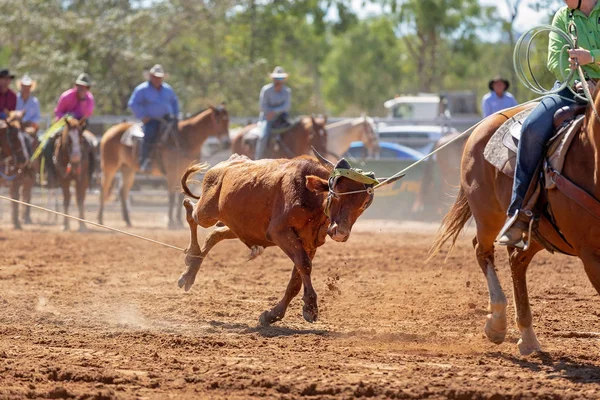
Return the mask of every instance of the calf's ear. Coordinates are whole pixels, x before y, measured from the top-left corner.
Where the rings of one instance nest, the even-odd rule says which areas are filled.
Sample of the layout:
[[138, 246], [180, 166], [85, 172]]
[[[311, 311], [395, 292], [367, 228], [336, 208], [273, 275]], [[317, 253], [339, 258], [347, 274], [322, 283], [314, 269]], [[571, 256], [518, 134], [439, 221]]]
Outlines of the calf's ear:
[[311, 175], [306, 177], [306, 185], [307, 189], [315, 193], [326, 192], [329, 190], [328, 183], [327, 181], [317, 176]]

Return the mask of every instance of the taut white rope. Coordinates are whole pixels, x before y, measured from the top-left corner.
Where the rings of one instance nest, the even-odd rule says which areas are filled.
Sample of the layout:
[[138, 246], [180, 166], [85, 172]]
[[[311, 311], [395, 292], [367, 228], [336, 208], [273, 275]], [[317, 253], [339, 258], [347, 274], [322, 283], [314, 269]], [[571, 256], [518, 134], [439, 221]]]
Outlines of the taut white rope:
[[81, 222], [106, 229], [112, 231], [133, 237], [166, 247], [184, 252], [187, 250], [182, 248], [162, 242], [139, 235], [114, 228], [101, 224], [69, 215], [53, 210], [21, 201], [13, 199], [12, 198], [0, 195], [0, 199], [6, 200], [23, 205], [65, 217]]

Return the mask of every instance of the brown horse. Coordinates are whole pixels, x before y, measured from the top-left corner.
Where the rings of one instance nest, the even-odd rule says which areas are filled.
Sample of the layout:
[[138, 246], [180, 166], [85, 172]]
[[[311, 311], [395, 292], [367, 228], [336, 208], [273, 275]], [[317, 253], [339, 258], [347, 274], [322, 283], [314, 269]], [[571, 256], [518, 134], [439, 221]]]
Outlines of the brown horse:
[[[434, 255], [448, 239], [455, 243], [459, 233], [471, 216], [476, 220], [477, 233], [473, 241], [478, 263], [486, 278], [490, 296], [490, 311], [484, 331], [490, 341], [499, 344], [504, 341], [506, 332], [506, 299], [495, 271], [494, 258], [494, 241], [506, 221], [506, 212], [511, 197], [512, 179], [497, 170], [484, 159], [484, 149], [494, 132], [510, 117], [525, 108], [521, 107], [515, 110], [491, 116], [475, 129], [466, 144], [462, 159], [460, 190], [456, 201], [444, 219], [437, 238], [431, 251]], [[545, 194], [557, 225], [572, 248], [571, 253], [583, 261], [585, 271], [596, 290], [600, 293], [600, 217], [573, 200], [560, 190], [548, 189]], [[600, 199], [600, 184], [597, 179], [600, 172], [600, 122], [588, 108], [583, 127], [574, 139], [565, 159], [562, 175], [596, 199]], [[515, 299], [517, 325], [521, 335], [518, 345], [520, 352], [525, 355], [541, 349], [533, 329], [526, 280], [527, 267], [536, 253], [543, 249], [541, 244], [533, 240], [529, 248], [523, 251], [513, 248], [508, 249]], [[539, 234], [554, 246], [561, 247], [547, 225], [540, 220]], [[595, 109], [600, 107], [600, 96], [595, 95]]]
[[7, 118], [0, 121], [0, 183], [7, 183], [17, 179], [26, 165], [27, 161], [23, 147], [18, 135], [20, 127], [21, 114], [13, 111], [9, 113]]
[[[88, 140], [84, 137], [85, 123], [72, 117], [65, 118], [65, 126], [61, 133], [54, 138], [51, 165], [54, 173], [53, 176], [57, 184], [62, 188], [64, 213], [68, 214], [71, 195], [71, 183], [75, 182], [75, 191], [80, 219], [84, 219], [85, 211], [84, 207], [85, 195], [90, 183], [90, 172], [93, 167], [90, 162], [91, 158], [89, 156], [93, 150]], [[69, 230], [69, 218], [64, 217], [63, 230]], [[79, 231], [85, 231], [86, 227], [83, 222], [79, 222]]]
[[[17, 175], [16, 179], [12, 180], [10, 186], [10, 194], [13, 199], [21, 200], [27, 203], [31, 203], [32, 191], [35, 182], [36, 176], [39, 172], [40, 164], [40, 159], [39, 157], [32, 161], [30, 160], [32, 155], [39, 143], [36, 135], [37, 131], [36, 127], [30, 126], [26, 123], [21, 123], [21, 128], [19, 132], [20, 145], [24, 146], [23, 150], [28, 163], [23, 169], [22, 173]], [[22, 229], [19, 217], [19, 203], [13, 203], [12, 214], [13, 225], [15, 229]], [[32, 224], [30, 213], [32, 207], [25, 206], [23, 214], [23, 224]], [[23, 114], [21, 111], [20, 118]]]
[[[153, 175], [159, 176], [163, 173], [157, 164], [162, 164], [166, 173], [169, 197], [169, 227], [174, 227], [182, 224], [181, 216], [183, 207], [178, 207], [176, 219], [173, 218], [173, 210], [175, 206], [175, 194], [180, 190], [179, 179], [189, 165], [198, 160], [202, 146], [209, 136], [228, 137], [229, 119], [227, 110], [223, 107], [210, 107], [192, 117], [178, 123], [178, 145], [168, 145], [161, 149], [157, 148], [161, 162], [154, 165]], [[103, 136], [100, 143], [100, 151], [102, 175], [101, 184], [100, 207], [98, 216], [99, 222], [103, 223], [103, 213], [104, 205], [110, 194], [112, 183], [117, 171], [121, 170], [122, 178], [122, 185], [120, 189], [120, 196], [123, 218], [128, 226], [131, 226], [127, 202], [130, 190], [135, 180], [135, 174], [139, 167], [137, 158], [133, 153], [133, 147], [121, 144], [121, 137], [131, 127], [133, 123], [121, 123], [110, 128]], [[180, 205], [183, 199], [183, 194], [180, 194]]]
[[[448, 203], [455, 198], [460, 181], [460, 167], [463, 150], [469, 136], [456, 132], [441, 137], [435, 144], [432, 151], [436, 150], [450, 142], [444, 150], [428, 158], [425, 164], [421, 181], [420, 189], [415, 198], [412, 209], [414, 213], [424, 213], [440, 216], [448, 209]], [[440, 184], [436, 186], [436, 172], [439, 176]], [[428, 209], [433, 212], [429, 213]]]
[[[279, 143], [274, 140], [276, 134], [271, 134], [271, 139], [263, 158], [293, 158], [302, 155], [312, 154], [311, 146], [315, 148], [320, 154], [327, 154], [327, 143], [326, 118], [317, 118], [304, 116], [287, 131], [281, 134], [281, 139]], [[232, 143], [232, 152], [254, 159], [255, 145], [246, 144], [244, 136], [258, 125], [252, 124], [242, 129], [234, 139]]]

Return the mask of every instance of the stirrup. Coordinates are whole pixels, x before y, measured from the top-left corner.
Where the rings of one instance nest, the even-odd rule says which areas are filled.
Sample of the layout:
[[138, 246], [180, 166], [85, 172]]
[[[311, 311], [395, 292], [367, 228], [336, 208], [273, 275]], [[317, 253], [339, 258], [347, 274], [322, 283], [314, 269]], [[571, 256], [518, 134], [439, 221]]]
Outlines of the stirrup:
[[[517, 210], [513, 216], [507, 220], [505, 224], [499, 233], [496, 240], [501, 237], [518, 221], [526, 222], [528, 226], [526, 238], [518, 242], [512, 246], [521, 250], [524, 251], [528, 250], [531, 240], [533, 225], [535, 218], [532, 211], [528, 210]], [[529, 221], [523, 221], [526, 217]]]

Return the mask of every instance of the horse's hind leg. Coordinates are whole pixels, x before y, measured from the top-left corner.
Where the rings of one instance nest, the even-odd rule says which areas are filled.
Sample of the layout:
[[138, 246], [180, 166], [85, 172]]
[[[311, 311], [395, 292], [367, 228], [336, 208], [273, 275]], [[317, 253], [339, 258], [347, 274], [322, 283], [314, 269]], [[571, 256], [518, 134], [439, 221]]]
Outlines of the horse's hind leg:
[[233, 239], [238, 237], [226, 226], [216, 227], [205, 240], [201, 249], [198, 242], [197, 232], [198, 224], [193, 216], [194, 205], [191, 200], [185, 199], [183, 203], [186, 210], [186, 219], [190, 228], [190, 243], [186, 251], [185, 263], [187, 267], [185, 271], [178, 280], [178, 287], [184, 287], [185, 291], [189, 291], [195, 280], [196, 275], [204, 259], [210, 250], [219, 242], [226, 239]]
[[502, 226], [502, 218], [499, 223], [483, 222], [479, 220], [475, 217], [477, 224], [477, 235], [473, 242], [478, 263], [484, 274], [487, 282], [489, 294], [489, 306], [490, 314], [487, 315], [487, 319], [485, 327], [485, 333], [488, 339], [492, 342], [498, 344], [502, 343], [505, 339], [507, 328], [506, 310], [507, 304], [507, 300], [502, 288], [496, 272], [494, 261], [494, 242], [495, 238]]
[[542, 350], [532, 326], [532, 316], [528, 297], [528, 293], [526, 279], [526, 271], [534, 255], [544, 248], [536, 242], [531, 242], [530, 248], [526, 251], [519, 251], [513, 248], [508, 248], [509, 259], [511, 268], [515, 302], [516, 320], [517, 326], [521, 334], [521, 338], [518, 343], [519, 350], [522, 355], [526, 355]]
[[132, 226], [129, 213], [129, 208], [128, 204], [129, 198], [129, 194], [134, 182], [135, 178], [135, 170], [125, 165], [121, 168], [122, 178], [122, 182], [120, 192], [120, 199], [122, 212], [122, 216], [127, 226], [130, 227]]
[[[64, 214], [68, 215], [68, 212], [71, 194], [70, 187], [70, 182], [65, 182], [67, 183], [62, 183], [63, 199], [63, 206]], [[63, 230], [68, 232], [69, 228], [69, 219], [66, 215], [64, 218], [63, 225]]]

